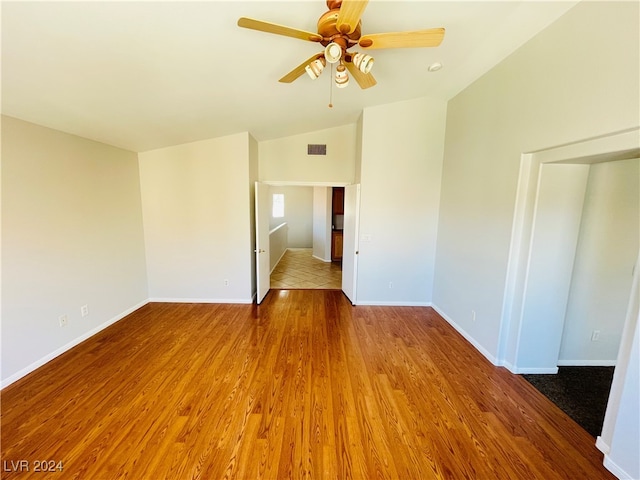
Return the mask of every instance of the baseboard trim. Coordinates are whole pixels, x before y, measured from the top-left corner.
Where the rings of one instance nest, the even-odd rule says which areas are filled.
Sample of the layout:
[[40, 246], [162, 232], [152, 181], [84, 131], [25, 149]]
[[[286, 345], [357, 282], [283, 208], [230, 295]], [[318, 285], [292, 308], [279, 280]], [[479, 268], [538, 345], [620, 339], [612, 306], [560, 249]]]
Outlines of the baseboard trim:
[[535, 367], [529, 367], [519, 368], [517, 367], [512, 370], [510, 368], [511, 373], [520, 374], [558, 374], [558, 367], [541, 367], [543, 368]]
[[212, 298], [167, 298], [159, 297], [151, 298], [147, 301], [155, 303], [195, 303], [218, 304], [249, 304], [253, 303], [255, 296], [251, 298], [234, 298], [230, 299]]
[[323, 262], [327, 263], [331, 263], [333, 261], [330, 259], [324, 259], [315, 255], [312, 255], [312, 257]]
[[497, 365], [502, 366], [508, 369], [511, 373], [516, 374], [517, 374], [517, 368], [511, 363], [505, 360], [500, 361]]
[[59, 348], [48, 354], [12, 375], [2, 381], [0, 385], [2, 389], [8, 386], [44, 365], [62, 354], [98, 333], [111, 325], [124, 318], [145, 305], [150, 302], [148, 299], [138, 304], [113, 317], [107, 321], [88, 331]]
[[597, 436], [596, 441], [596, 446], [603, 454], [607, 455], [610, 451], [610, 446], [603, 440], [601, 436]]
[[607, 367], [616, 365], [616, 360], [558, 360], [558, 366], [600, 366]]
[[500, 366], [496, 357], [487, 350], [469, 334], [461, 327], [455, 322], [447, 315], [437, 305], [433, 304], [432, 308], [473, 346], [477, 350], [495, 366]]
[[357, 300], [355, 305], [360, 306], [405, 306], [428, 307], [432, 307], [431, 302], [418, 302], [396, 301], [384, 301], [362, 300]]
[[623, 469], [619, 466], [613, 461], [611, 459], [608, 454], [604, 454], [604, 460], [603, 464], [607, 470], [608, 470], [620, 480], [638, 480], [635, 479]]

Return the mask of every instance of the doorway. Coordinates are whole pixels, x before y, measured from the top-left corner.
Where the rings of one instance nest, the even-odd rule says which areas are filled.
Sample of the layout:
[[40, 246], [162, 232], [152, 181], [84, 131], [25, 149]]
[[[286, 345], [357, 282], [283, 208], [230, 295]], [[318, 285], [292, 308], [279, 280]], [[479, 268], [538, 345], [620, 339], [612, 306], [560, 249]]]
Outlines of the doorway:
[[[256, 253], [269, 259], [269, 268], [257, 273], [258, 287], [258, 303], [262, 300], [270, 288], [279, 289], [341, 289], [354, 302], [356, 260], [352, 258], [356, 254], [355, 241], [356, 235], [345, 227], [345, 240], [351, 239], [345, 255], [339, 255], [337, 247], [342, 245], [343, 232], [344, 216], [355, 221], [346, 223], [355, 229], [360, 196], [353, 193], [359, 191], [359, 186], [300, 184], [256, 183], [256, 191], [269, 193], [260, 196], [262, 205], [256, 204], [257, 220], [256, 237], [258, 245]], [[347, 266], [354, 271], [343, 278], [343, 257]], [[276, 205], [284, 206], [277, 215], [273, 210], [274, 200]], [[345, 199], [351, 200], [347, 206]], [[345, 278], [348, 284], [345, 290]], [[350, 192], [345, 198], [345, 192]]]
[[[640, 155], [638, 128], [571, 144], [523, 155], [516, 205], [503, 311], [503, 320], [500, 342], [499, 361], [514, 373], [527, 374], [557, 374], [559, 365], [568, 367], [572, 362], [559, 362], [569, 296], [575, 266], [576, 248], [587, 181], [590, 166], [620, 160], [637, 159]], [[630, 260], [628, 267], [628, 286], [623, 307], [622, 332], [615, 343], [620, 346], [612, 364], [616, 365], [608, 401], [602, 433], [597, 442], [600, 449], [608, 444], [617, 413], [630, 356], [637, 315], [633, 313], [633, 305], [637, 305], [637, 283], [637, 260]], [[588, 343], [599, 340], [603, 332], [589, 331]], [[597, 355], [581, 365], [586, 367], [600, 365]], [[563, 175], [568, 183], [556, 182]], [[567, 214], [571, 209], [578, 217]], [[558, 266], [563, 274], [556, 275]], [[636, 243], [635, 259], [639, 253]], [[557, 197], [564, 200], [556, 203]]]
[[590, 166], [581, 219], [559, 353], [557, 374], [523, 375], [527, 380], [585, 429], [595, 438], [600, 434], [612, 381], [632, 285], [632, 274], [639, 248], [640, 216], [640, 160], [633, 159], [598, 163]]
[[307, 186], [297, 185], [270, 185], [270, 232], [271, 270], [270, 283], [272, 289], [341, 289], [341, 263], [342, 249], [337, 253], [335, 240], [338, 234], [342, 237], [342, 218], [344, 206], [336, 192], [344, 191], [343, 187]]

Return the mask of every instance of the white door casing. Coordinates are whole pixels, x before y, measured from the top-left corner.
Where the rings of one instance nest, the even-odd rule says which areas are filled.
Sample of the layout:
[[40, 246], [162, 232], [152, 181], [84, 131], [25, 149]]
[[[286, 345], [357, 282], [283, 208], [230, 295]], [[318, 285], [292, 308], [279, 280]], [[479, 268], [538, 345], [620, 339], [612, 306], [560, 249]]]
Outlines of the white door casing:
[[342, 264], [342, 290], [354, 306], [356, 303], [357, 268], [359, 251], [358, 250], [360, 196], [360, 184], [354, 184], [345, 186], [344, 204], [343, 249]]
[[269, 231], [269, 220], [270, 216], [269, 207], [269, 203], [270, 186], [259, 182], [255, 182], [256, 238], [256, 273], [257, 291], [256, 302], [260, 304], [270, 289], [270, 264]]

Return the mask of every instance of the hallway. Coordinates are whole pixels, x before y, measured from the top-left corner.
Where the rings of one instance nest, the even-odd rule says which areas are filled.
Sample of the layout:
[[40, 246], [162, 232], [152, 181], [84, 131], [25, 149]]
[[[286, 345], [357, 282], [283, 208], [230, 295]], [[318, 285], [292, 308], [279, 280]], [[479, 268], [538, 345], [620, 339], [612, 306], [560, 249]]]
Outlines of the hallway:
[[341, 289], [342, 273], [340, 264], [336, 262], [324, 262], [312, 256], [312, 249], [308, 248], [304, 249], [288, 249], [271, 274], [271, 288], [278, 289]]

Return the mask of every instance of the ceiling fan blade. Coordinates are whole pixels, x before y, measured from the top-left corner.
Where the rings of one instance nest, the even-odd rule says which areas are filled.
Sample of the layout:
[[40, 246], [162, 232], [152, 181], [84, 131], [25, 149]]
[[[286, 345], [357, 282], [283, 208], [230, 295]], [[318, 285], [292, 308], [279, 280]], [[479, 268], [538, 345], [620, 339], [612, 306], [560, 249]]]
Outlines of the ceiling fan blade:
[[323, 38], [316, 33], [308, 32], [293, 28], [253, 19], [242, 17], [237, 22], [238, 26], [245, 28], [291, 37], [314, 42], [320, 42]]
[[371, 73], [366, 74], [362, 72], [351, 62], [344, 62], [351, 75], [356, 81], [362, 89], [366, 89], [375, 86], [377, 83], [375, 79]]
[[318, 53], [306, 60], [284, 76], [278, 82], [287, 83], [291, 83], [305, 73], [305, 68], [308, 64], [317, 59], [323, 57], [324, 52]]
[[359, 41], [359, 45], [364, 48], [371, 49], [394, 48], [431, 47], [439, 46], [443, 39], [445, 32], [445, 28], [434, 28], [425, 30], [388, 33], [371, 34], [362, 36]]
[[365, 9], [368, 3], [368, 0], [343, 0], [339, 12], [336, 24], [337, 30], [344, 34], [352, 33], [356, 28]]

